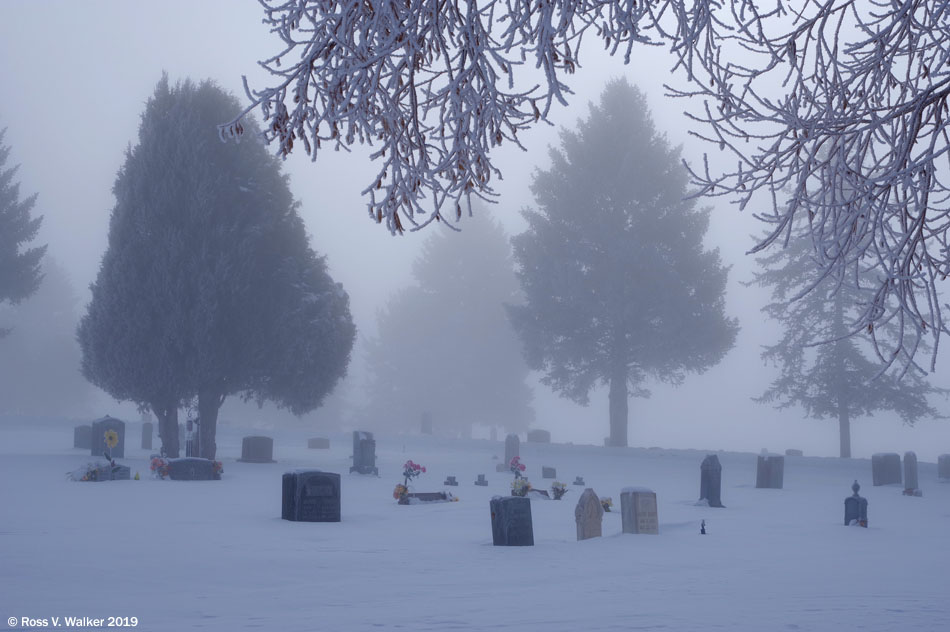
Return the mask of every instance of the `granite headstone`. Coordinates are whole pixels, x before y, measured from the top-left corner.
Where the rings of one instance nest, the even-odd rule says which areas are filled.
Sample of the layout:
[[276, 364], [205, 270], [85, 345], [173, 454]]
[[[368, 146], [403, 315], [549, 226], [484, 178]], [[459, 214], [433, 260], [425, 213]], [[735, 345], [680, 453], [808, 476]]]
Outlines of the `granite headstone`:
[[194, 457], [177, 458], [168, 459], [167, 464], [168, 475], [171, 480], [190, 481], [198, 481], [219, 480], [221, 476], [214, 471], [214, 464], [212, 460]]
[[292, 521], [319, 522], [341, 522], [341, 478], [339, 474], [312, 470], [297, 470], [284, 473], [282, 480], [282, 519]]
[[505, 441], [505, 455], [504, 466], [507, 468], [513, 458], [520, 455], [520, 440], [517, 434], [508, 434]]
[[496, 496], [490, 500], [491, 519], [493, 542], [494, 546], [534, 546], [531, 507], [531, 502], [528, 498], [511, 496], [504, 497]]
[[658, 516], [656, 495], [654, 491], [649, 489], [636, 487], [630, 487], [622, 489], [621, 496], [622, 533], [634, 534], [658, 534]]
[[356, 472], [362, 474], [371, 474], [378, 475], [378, 469], [376, 466], [375, 441], [371, 432], [359, 431], [353, 431], [353, 464], [350, 468], [350, 472]]
[[776, 455], [759, 455], [757, 458], [756, 488], [775, 489], [783, 489], [784, 464], [785, 457]]
[[478, 486], [486, 486], [488, 485], [488, 481], [486, 479], [484, 474], [478, 474], [478, 479], [473, 483]]
[[542, 466], [542, 479], [556, 479], [556, 468], [552, 467]]
[[913, 451], [909, 451], [904, 454], [903, 461], [904, 489], [904, 495], [913, 496], [921, 496], [922, 494], [919, 488], [918, 473], [918, 463], [916, 455]]
[[264, 436], [248, 436], [243, 438], [242, 443], [242, 456], [238, 461], [252, 463], [273, 463], [277, 462], [273, 458], [273, 438]]
[[873, 486], [878, 486], [902, 483], [901, 466], [901, 459], [899, 454], [895, 453], [877, 453], [872, 455], [871, 463], [872, 467], [872, 480]]
[[[107, 450], [113, 459], [118, 458], [124, 458], [125, 432], [125, 422], [110, 416], [106, 416], [93, 422], [90, 437], [90, 447], [92, 456], [104, 456]], [[113, 448], [108, 448], [105, 442], [105, 433], [110, 430], [116, 431], [118, 438], [118, 444]]]
[[701, 465], [701, 480], [700, 501], [706, 501], [710, 507], [715, 507], [720, 508], [724, 507], [721, 501], [721, 474], [722, 468], [717, 455], [707, 455]]

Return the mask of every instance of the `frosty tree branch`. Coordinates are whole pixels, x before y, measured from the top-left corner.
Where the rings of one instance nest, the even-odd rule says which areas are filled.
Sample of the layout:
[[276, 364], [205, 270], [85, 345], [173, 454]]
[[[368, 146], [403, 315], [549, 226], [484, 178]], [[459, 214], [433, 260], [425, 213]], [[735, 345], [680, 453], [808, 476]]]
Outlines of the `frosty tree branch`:
[[[755, 250], [789, 238], [794, 216], [806, 213], [820, 264], [828, 275], [848, 280], [861, 263], [874, 263], [878, 274], [862, 318], [869, 330], [885, 319], [900, 323], [902, 349], [913, 349], [922, 335], [946, 332], [935, 284], [948, 274], [947, 99], [950, 87], [946, 50], [950, 35], [950, 0], [775, 0], [775, 4], [741, 0], [262, 0], [266, 23], [284, 42], [280, 52], [261, 63], [275, 79], [269, 88], [246, 89], [253, 109], [259, 106], [266, 122], [265, 133], [285, 156], [299, 142], [314, 159], [325, 142], [338, 149], [358, 144], [371, 144], [380, 169], [366, 187], [369, 215], [395, 233], [460, 213], [469, 196], [492, 197], [492, 179], [501, 177], [490, 152], [505, 141], [521, 146], [517, 135], [540, 121], [571, 91], [564, 81], [579, 65], [578, 52], [586, 33], [600, 39], [609, 52], [630, 61], [635, 43], [669, 45], [690, 88], [670, 91], [702, 105], [692, 114], [697, 134], [737, 161], [735, 169], [715, 173], [707, 165], [692, 172], [704, 195], [727, 195], [742, 207], [753, 205], [773, 231]], [[225, 137], [243, 132], [239, 117], [221, 128]]]

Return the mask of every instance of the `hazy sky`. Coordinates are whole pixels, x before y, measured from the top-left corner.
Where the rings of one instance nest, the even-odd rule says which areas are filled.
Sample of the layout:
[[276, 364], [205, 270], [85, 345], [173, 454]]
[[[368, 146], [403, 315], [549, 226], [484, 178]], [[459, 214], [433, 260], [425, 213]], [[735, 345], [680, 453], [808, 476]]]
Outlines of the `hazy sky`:
[[[114, 178], [128, 144], [135, 141], [141, 112], [163, 70], [174, 80], [212, 78], [244, 100], [241, 75], [258, 87], [266, 80], [255, 61], [276, 52], [279, 42], [261, 23], [262, 12], [257, 0], [165, 0], [161, 2], [6, 0], [0, 3], [0, 128], [5, 127], [24, 194], [39, 192], [36, 212], [45, 215], [40, 241], [69, 271], [85, 303], [105, 247]], [[748, 400], [762, 392], [774, 374], [759, 361], [760, 345], [772, 342], [778, 330], [758, 313], [768, 295], [741, 286], [755, 262], [744, 255], [761, 229], [749, 215], [717, 200], [707, 241], [732, 266], [727, 309], [742, 325], [736, 347], [719, 366], [675, 389], [655, 384], [651, 400], [630, 400], [631, 445], [780, 451], [793, 446], [810, 454], [837, 455], [837, 423], [804, 419], [798, 410], [781, 413]], [[368, 218], [360, 191], [375, 172], [363, 151], [322, 153], [314, 164], [300, 152], [285, 163], [316, 251], [327, 255], [332, 275], [346, 286], [361, 337], [374, 334], [376, 311], [393, 291], [410, 281], [410, 264], [428, 230], [395, 238]], [[581, 58], [583, 66], [570, 82], [576, 93], [568, 108], [558, 108], [551, 117], [555, 125], [569, 125], [587, 113], [587, 102], [596, 101], [607, 79], [622, 75], [648, 93], [656, 124], [675, 144], [683, 144], [688, 158], [700, 159], [701, 147], [687, 136], [683, 102], [664, 98], [662, 86], [673, 60], [661, 50], [640, 48], [629, 67], [588, 45]], [[893, 415], [853, 423], [852, 440], [854, 456], [867, 456], [873, 452], [915, 450], [925, 460], [950, 450], [950, 423], [924, 420], [914, 429], [904, 428]], [[547, 165], [547, 146], [557, 142], [556, 127], [543, 126], [522, 138], [527, 154], [509, 146], [497, 155], [506, 179], [495, 186], [502, 198], [496, 215], [513, 235], [524, 228], [517, 211], [532, 202], [528, 186], [533, 168]], [[606, 392], [593, 395], [590, 408], [578, 407], [554, 396], [541, 385], [535, 388], [536, 426], [551, 429], [556, 441], [601, 443], [608, 432]], [[949, 359], [943, 359], [934, 378], [936, 385], [948, 387]], [[362, 352], [358, 344], [351, 373], [358, 375]]]

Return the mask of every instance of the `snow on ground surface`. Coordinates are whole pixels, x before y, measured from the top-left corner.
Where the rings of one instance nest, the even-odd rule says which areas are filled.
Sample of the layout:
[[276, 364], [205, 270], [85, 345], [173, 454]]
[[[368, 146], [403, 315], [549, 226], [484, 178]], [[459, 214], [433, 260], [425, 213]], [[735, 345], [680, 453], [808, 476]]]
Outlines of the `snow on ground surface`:
[[[224, 480], [204, 482], [156, 481], [149, 477], [147, 452], [139, 449], [140, 425], [128, 424], [125, 463], [144, 480], [98, 483], [68, 482], [64, 474], [91, 460], [84, 451], [72, 448], [72, 425], [24, 427], [0, 425], [0, 610], [2, 618], [94, 617], [138, 617], [138, 630], [465, 630], [570, 631], [593, 630], [736, 631], [823, 630], [950, 630], [950, 484], [937, 482], [935, 464], [920, 463], [921, 498], [903, 497], [898, 486], [872, 487], [869, 460], [786, 457], [785, 490], [755, 490], [755, 454], [722, 453], [724, 510], [696, 506], [703, 451], [522, 444], [521, 455], [532, 483], [542, 486], [541, 465], [557, 467], [558, 480], [569, 483], [579, 474], [601, 496], [613, 496], [615, 511], [604, 515], [604, 537], [577, 543], [573, 511], [582, 488], [573, 486], [563, 501], [532, 501], [535, 547], [493, 547], [488, 499], [507, 490], [512, 475], [496, 473], [493, 455], [504, 456], [503, 442], [376, 435], [380, 478], [348, 473], [352, 443], [349, 435], [331, 435], [331, 450], [307, 450], [304, 432], [275, 436], [275, 464], [239, 463], [241, 435], [262, 433], [223, 429], [218, 441]], [[297, 468], [317, 468], [342, 474], [342, 523], [294, 523], [281, 520], [281, 473]], [[621, 535], [620, 489], [630, 486], [648, 487], [657, 493], [661, 535]], [[441, 491], [446, 474], [458, 477], [458, 503], [400, 506], [391, 498], [404, 461], [410, 458], [428, 468], [413, 484], [415, 491]], [[843, 502], [856, 478], [869, 502], [869, 529], [843, 526]], [[491, 482], [487, 488], [472, 485], [479, 472]], [[709, 534], [698, 534], [703, 518]]]

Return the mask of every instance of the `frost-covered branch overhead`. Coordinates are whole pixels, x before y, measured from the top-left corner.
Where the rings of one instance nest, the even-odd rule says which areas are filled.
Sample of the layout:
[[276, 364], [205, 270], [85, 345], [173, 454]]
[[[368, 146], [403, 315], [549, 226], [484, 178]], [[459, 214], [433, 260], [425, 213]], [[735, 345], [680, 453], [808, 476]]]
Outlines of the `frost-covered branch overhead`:
[[[266, 23], [283, 41], [279, 51], [261, 64], [275, 80], [265, 88], [247, 88], [251, 109], [259, 107], [267, 124], [264, 132], [284, 156], [300, 144], [314, 159], [321, 148], [370, 144], [379, 169], [365, 187], [370, 216], [396, 233], [444, 218], [457, 219], [470, 195], [491, 198], [493, 179], [502, 177], [492, 159], [492, 150], [506, 142], [520, 146], [519, 134], [539, 122], [571, 92], [565, 78], [579, 67], [578, 52], [585, 34], [600, 41], [610, 53], [631, 61], [637, 43], [669, 45], [674, 56], [671, 63], [686, 82], [670, 91], [689, 98], [697, 136], [711, 142], [737, 166], [722, 172], [705, 162], [692, 173], [704, 194], [726, 195], [773, 225], [773, 232], [757, 249], [787, 238], [794, 216], [807, 214], [820, 263], [828, 274], [845, 280], [849, 269], [871, 261], [878, 271], [863, 320], [872, 328], [883, 320], [897, 319], [913, 348], [920, 336], [945, 331], [936, 288], [948, 271], [947, 132], [949, 0], [432, 0], [262, 0]], [[242, 133], [240, 118], [222, 127], [224, 136]]]

